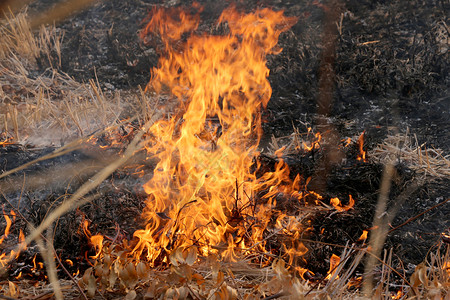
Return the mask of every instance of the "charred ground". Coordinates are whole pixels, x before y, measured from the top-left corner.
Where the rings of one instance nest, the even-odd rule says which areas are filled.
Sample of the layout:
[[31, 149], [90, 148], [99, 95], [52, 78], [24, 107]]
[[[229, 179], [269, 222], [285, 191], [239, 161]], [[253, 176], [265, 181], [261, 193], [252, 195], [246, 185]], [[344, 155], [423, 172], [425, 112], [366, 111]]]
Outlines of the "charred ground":
[[[327, 121], [336, 128], [342, 139], [355, 136], [366, 130], [365, 150], [372, 149], [388, 135], [408, 130], [417, 136], [419, 144], [426, 142], [429, 147], [442, 148], [447, 154], [450, 149], [449, 128], [448, 124], [450, 99], [448, 93], [449, 43], [446, 11], [450, 9], [448, 1], [409, 1], [406, 9], [404, 1], [349, 1], [338, 4], [343, 16], [337, 25], [339, 29], [333, 66], [335, 77]], [[157, 39], [146, 45], [138, 38], [138, 32], [153, 5], [189, 5], [180, 1], [123, 1], [113, 0], [100, 3], [58, 25], [65, 33], [62, 48], [61, 70], [79, 81], [87, 81], [96, 76], [105, 90], [135, 90], [138, 85], [145, 86], [149, 80], [151, 68], [157, 65], [159, 47]], [[258, 7], [271, 7], [277, 10], [284, 9], [288, 15], [300, 17], [298, 23], [288, 32], [282, 35], [279, 44], [284, 49], [281, 54], [269, 57], [270, 78], [273, 95], [264, 114], [262, 149], [266, 148], [272, 135], [278, 137], [289, 135], [295, 126], [304, 133], [310, 124], [315, 125], [317, 119], [321, 55], [326, 43], [321, 36], [327, 12], [331, 8], [318, 1], [242, 1], [235, 4], [237, 8], [250, 11]], [[306, 234], [305, 238], [327, 243], [345, 245], [346, 241], [355, 242], [364, 230], [371, 227], [383, 165], [375, 161], [366, 164], [355, 161], [356, 148], [346, 154], [348, 159], [342, 164], [333, 168], [328, 176], [325, 197], [345, 197], [351, 193], [356, 200], [355, 209], [343, 214], [320, 212], [305, 220], [305, 225], [313, 224], [313, 230]], [[119, 171], [115, 174], [116, 178], [103, 186], [102, 197], [81, 209], [85, 217], [98, 227], [92, 230], [112, 235], [121, 234], [127, 237], [140, 226], [138, 217], [143, 205], [143, 196], [132, 187], [141, 184], [139, 180]], [[393, 247], [402, 261], [416, 264], [423, 260], [428, 250], [440, 237], [440, 233], [449, 228], [450, 204], [430, 212], [390, 234], [386, 247]], [[450, 197], [449, 178], [436, 179], [432, 183], [418, 184], [415, 190], [405, 192], [408, 186], [416, 183], [417, 175], [400, 160], [396, 168], [398, 175], [391, 192], [392, 207], [406, 192], [407, 196], [393, 222], [394, 226]], [[55, 237], [55, 247], [74, 256], [85, 251], [86, 240], [67, 229], [80, 225], [80, 212], [73, 212], [61, 221]], [[73, 192], [81, 183], [72, 182], [69, 189], [65, 182], [44, 195], [41, 191], [30, 191], [25, 194], [31, 207], [26, 214], [37, 225], [50, 206], [62, 194]], [[305, 266], [322, 274], [326, 274], [330, 253], [340, 253], [339, 248], [312, 243], [306, 243], [310, 250], [305, 259]], [[291, 168], [291, 177], [301, 173], [305, 178], [317, 174], [321, 153], [314, 156], [296, 153], [286, 159]], [[200, 1], [204, 7], [200, 32], [215, 31], [217, 17], [230, 2]], [[6, 170], [49, 152], [19, 148], [1, 156], [1, 168]], [[84, 161], [89, 158], [77, 153], [47, 163], [27, 172], [44, 172], [62, 163]], [[55, 1], [41, 0], [32, 4], [31, 12], [40, 12], [53, 5]], [[302, 208], [292, 206], [280, 195], [285, 211]], [[49, 65], [43, 57], [40, 62], [41, 72], [45, 70]], [[269, 158], [264, 165], [269, 169], [275, 165]], [[115, 186], [120, 180], [122, 189], [118, 193]], [[273, 247], [280, 246], [275, 239]]]

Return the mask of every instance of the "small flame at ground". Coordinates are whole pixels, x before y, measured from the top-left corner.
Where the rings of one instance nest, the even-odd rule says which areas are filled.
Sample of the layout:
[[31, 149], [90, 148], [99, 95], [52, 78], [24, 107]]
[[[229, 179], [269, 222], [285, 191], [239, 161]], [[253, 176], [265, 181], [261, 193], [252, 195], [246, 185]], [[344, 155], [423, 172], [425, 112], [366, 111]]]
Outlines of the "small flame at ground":
[[400, 289], [396, 294], [391, 296], [392, 299], [401, 299], [404, 295], [404, 294]]
[[357, 157], [357, 160], [364, 162], [367, 162], [366, 153], [367, 152], [363, 149], [364, 143], [364, 139], [365, 131], [359, 136], [358, 141], [359, 153]]
[[341, 200], [340, 202], [339, 198], [332, 198], [330, 201], [330, 202], [336, 210], [341, 211], [339, 212], [351, 210], [350, 209], [354, 207], [355, 202], [352, 196], [350, 194], [349, 197], [349, 203], [346, 205], [342, 205]]
[[[3, 235], [0, 239], [0, 244], [2, 244], [5, 239], [6, 238], [8, 237], [12, 223], [13, 222], [9, 216], [10, 215], [5, 214], [4, 210], [3, 213], [3, 215], [6, 221], [6, 227]], [[15, 214], [14, 211], [11, 210], [10, 214], [15, 218]]]
[[365, 241], [367, 239], [368, 235], [368, 230], [363, 230], [363, 232], [359, 238], [358, 237], [358, 241]]
[[[332, 254], [332, 256], [330, 258], [330, 267], [328, 273], [328, 274], [325, 279], [329, 280], [333, 277], [337, 270], [337, 266], [339, 265], [340, 261], [340, 257], [334, 254]], [[338, 274], [336, 278], [339, 278]]]

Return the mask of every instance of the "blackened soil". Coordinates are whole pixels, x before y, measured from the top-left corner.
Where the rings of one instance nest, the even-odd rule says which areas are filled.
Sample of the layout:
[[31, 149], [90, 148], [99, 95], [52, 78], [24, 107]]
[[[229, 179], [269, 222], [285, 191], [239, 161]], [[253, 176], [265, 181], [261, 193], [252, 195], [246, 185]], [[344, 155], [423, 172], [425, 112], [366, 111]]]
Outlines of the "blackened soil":
[[[448, 20], [449, 2], [428, 0], [392, 1], [342, 0], [339, 7], [342, 17], [337, 20], [338, 32], [333, 66], [334, 82], [327, 118], [343, 138], [355, 136], [366, 130], [366, 148], [371, 149], [389, 134], [410, 132], [416, 134], [420, 144], [426, 142], [429, 147], [442, 148], [447, 154], [450, 149], [449, 120], [449, 43]], [[133, 0], [125, 1], [111, 0], [102, 2], [57, 25], [66, 31], [62, 47], [62, 70], [80, 81], [87, 81], [96, 75], [105, 89], [120, 89], [137, 90], [138, 85], [144, 86], [149, 80], [151, 68], [157, 65], [158, 45], [144, 45], [137, 35], [153, 5], [181, 5], [191, 1]], [[268, 64], [271, 71], [269, 78], [273, 89], [273, 96], [264, 112], [264, 137], [262, 143], [263, 149], [272, 135], [281, 136], [290, 134], [294, 126], [304, 132], [310, 124], [317, 124], [319, 89], [321, 55], [328, 42], [322, 35], [324, 24], [329, 16], [330, 7], [320, 1], [253, 0], [234, 3], [239, 9], [250, 11], [258, 7], [268, 7], [285, 10], [287, 15], [300, 17], [298, 23], [280, 37], [281, 54], [269, 57]], [[314, 231], [328, 233], [319, 238], [327, 242], [344, 244], [348, 240], [355, 241], [362, 231], [371, 225], [383, 166], [377, 164], [362, 166], [351, 160], [347, 166], [332, 171], [327, 183], [329, 196], [352, 194], [357, 200], [356, 208], [342, 216], [338, 214], [316, 216]], [[439, 234], [450, 227], [450, 204], [445, 204], [390, 234], [387, 245], [394, 248], [402, 259], [416, 264], [422, 260], [430, 246], [439, 240]], [[420, 186], [409, 194], [393, 222], [393, 227], [450, 197], [449, 178]], [[215, 19], [231, 1], [201, 0], [206, 9], [202, 14], [203, 22], [199, 30], [208, 31], [215, 27]], [[393, 202], [414, 180], [414, 174], [398, 165], [401, 180], [394, 187], [391, 197]], [[31, 12], [45, 11], [55, 0], [38, 0], [32, 7]], [[334, 249], [328, 248], [322, 252], [311, 252], [316, 261], [324, 261]], [[311, 166], [294, 161], [290, 164], [296, 170], [310, 170]], [[325, 265], [314, 265], [320, 269]], [[42, 62], [43, 70], [47, 66]]]
[[[340, 2], [338, 8], [343, 17], [337, 19], [339, 26], [334, 62], [335, 83], [329, 117], [336, 118], [335, 124], [344, 136], [375, 128], [382, 128], [376, 139], [381, 138], [393, 129], [403, 131], [409, 126], [419, 138], [419, 143], [426, 142], [431, 146], [448, 150], [450, 143], [448, 132], [449, 104], [448, 87], [449, 55], [448, 18], [445, 13], [450, 7], [447, 1], [409, 1], [406, 9], [403, 1], [358, 1], [349, 0]], [[137, 0], [123, 1], [113, 0], [101, 2], [63, 22], [57, 26], [65, 30], [62, 52], [62, 70], [80, 81], [86, 81], [97, 75], [101, 83], [108, 89], [135, 89], [139, 85], [143, 86], [149, 81], [151, 68], [157, 65], [159, 49], [157, 41], [144, 46], [137, 33], [143, 28], [146, 19], [154, 6], [189, 5], [190, 1]], [[276, 1], [253, 0], [234, 3], [240, 10], [251, 11], [259, 7], [270, 7], [300, 18], [291, 30], [281, 36], [279, 44], [284, 49], [281, 54], [269, 57], [268, 65], [271, 71], [269, 79], [273, 88], [273, 96], [265, 113], [265, 135], [284, 135], [305, 122], [314, 123], [317, 107], [319, 71], [322, 51], [329, 37], [322, 37], [323, 24], [329, 16], [326, 12], [332, 8], [321, 2], [280, 0]], [[218, 15], [232, 2], [203, 0], [202, 23], [198, 31], [213, 31]], [[38, 0], [32, 5], [31, 13], [39, 13], [55, 4], [57, 0]], [[42, 59], [42, 68], [48, 66]]]

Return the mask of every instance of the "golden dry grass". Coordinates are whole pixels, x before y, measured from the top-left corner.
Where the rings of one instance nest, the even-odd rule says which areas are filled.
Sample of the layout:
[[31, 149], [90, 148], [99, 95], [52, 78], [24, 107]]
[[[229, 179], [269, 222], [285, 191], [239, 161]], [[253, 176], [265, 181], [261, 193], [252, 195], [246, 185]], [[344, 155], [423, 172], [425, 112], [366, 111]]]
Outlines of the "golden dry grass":
[[383, 142], [370, 152], [370, 155], [373, 159], [385, 164], [389, 163], [393, 164], [400, 163], [405, 163], [406, 165], [420, 174], [431, 179], [434, 178], [445, 178], [450, 176], [450, 160], [449, 154], [445, 154], [442, 150], [429, 147], [424, 143], [419, 145], [416, 136], [411, 134], [407, 131], [406, 133], [400, 133], [388, 136]]
[[[120, 94], [104, 93], [97, 81], [92, 80], [87, 84], [81, 84], [57, 70], [60, 60], [60, 49], [62, 34], [54, 27], [41, 27], [37, 33], [33, 33], [24, 13], [5, 19], [0, 26], [0, 89], [0, 134], [13, 142], [38, 146], [60, 146], [77, 138], [85, 136], [116, 123], [124, 107]], [[48, 60], [51, 66], [44, 74], [34, 75], [38, 73], [37, 58]], [[56, 63], [49, 53], [57, 53]]]
[[[72, 141], [44, 159], [72, 150], [85, 141], [82, 137], [115, 124], [120, 117], [120, 111], [127, 108], [133, 111], [140, 111], [144, 126], [121, 157], [105, 166], [31, 232], [25, 242], [37, 241], [45, 258], [51, 283], [31, 287], [28, 282], [2, 284], [1, 288], [5, 297], [42, 298], [54, 295], [58, 299], [80, 297], [75, 285], [72, 281], [57, 280], [51, 238], [43, 235], [61, 215], [98, 195], [85, 196], [145, 145], [140, 140], [147, 126], [162, 116], [151, 111], [149, 97], [142, 92], [125, 100], [118, 94], [104, 94], [98, 82], [93, 80], [88, 84], [81, 84], [54, 69], [47, 76], [30, 77], [30, 71], [36, 70], [36, 58], [43, 56], [50, 60], [50, 51], [56, 51], [60, 57], [61, 35], [55, 27], [41, 28], [38, 33], [33, 33], [24, 14], [5, 19], [0, 26], [0, 98], [4, 100], [0, 105], [0, 131], [14, 142], [32, 144], [38, 146], [57, 145]], [[129, 299], [135, 299], [136, 290], [149, 299], [161, 297], [170, 298], [188, 296], [199, 299], [361, 299], [368, 297], [349, 285], [356, 267], [360, 264], [367, 252], [367, 246], [359, 247], [349, 245], [341, 254], [341, 261], [331, 279], [313, 285], [292, 275], [282, 261], [275, 260], [272, 266], [261, 267], [253, 265], [248, 261], [225, 263], [212, 259], [190, 264], [186, 263], [163, 271], [151, 270], [146, 267], [118, 264], [107, 274], [123, 285], [112, 285], [112, 291]], [[448, 176], [450, 171], [448, 159], [440, 150], [426, 148], [413, 143], [407, 135], [388, 137], [385, 142], [370, 153], [371, 157], [389, 165], [400, 159], [423, 174], [435, 176]], [[449, 297], [450, 282], [449, 247], [440, 246], [432, 250], [423, 263], [417, 267], [413, 276], [400, 284], [404, 299], [431, 298], [435, 299]], [[392, 252], [385, 252], [383, 261], [375, 260], [382, 265], [382, 277], [375, 289], [366, 292], [376, 299], [391, 299]], [[311, 140], [295, 131], [291, 136], [281, 139], [273, 139], [272, 144], [273, 153], [284, 145], [286, 154]], [[96, 281], [104, 281], [96, 270], [96, 277], [88, 271], [80, 280], [88, 295], [101, 300]], [[380, 238], [375, 246], [380, 254], [386, 232], [380, 230]], [[106, 262], [98, 261], [98, 268], [102, 268]], [[380, 213], [386, 209], [380, 201]], [[386, 183], [385, 194], [390, 189]]]

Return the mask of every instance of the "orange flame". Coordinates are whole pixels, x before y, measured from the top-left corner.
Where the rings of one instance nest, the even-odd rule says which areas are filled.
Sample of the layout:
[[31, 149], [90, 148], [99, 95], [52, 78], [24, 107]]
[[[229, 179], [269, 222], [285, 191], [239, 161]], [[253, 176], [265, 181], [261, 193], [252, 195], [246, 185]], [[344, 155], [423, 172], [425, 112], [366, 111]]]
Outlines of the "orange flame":
[[358, 288], [362, 285], [363, 277], [361, 276], [359, 276], [355, 278], [350, 278], [350, 279], [347, 284], [347, 287], [350, 288]]
[[359, 238], [358, 237], [358, 241], [365, 241], [367, 239], [368, 235], [368, 230], [363, 230], [363, 232]]
[[22, 278], [22, 271], [20, 271], [18, 275], [14, 277], [17, 281], [18, 280]]
[[339, 198], [334, 198], [330, 199], [330, 205], [331, 203], [333, 207], [340, 212], [349, 210], [354, 207], [355, 202], [351, 195], [349, 195], [349, 201], [348, 205], [343, 206]]
[[[333, 277], [337, 270], [337, 266], [339, 265], [340, 261], [340, 257], [334, 254], [332, 254], [332, 256], [330, 258], [330, 266], [329, 270], [327, 274], [328, 274], [325, 279], [328, 280], [329, 280]], [[339, 276], [336, 276], [336, 278], [339, 278]]]
[[[22, 251], [26, 249], [27, 249], [25, 242], [25, 237], [22, 230], [20, 228], [19, 235], [19, 245], [18, 250], [11, 250], [9, 254], [3, 253], [0, 254], [0, 266], [3, 267], [7, 266], [11, 260], [15, 258], [17, 259]], [[2, 244], [4, 240], [8, 237], [12, 224], [15, 220], [16, 216], [15, 212], [11, 209], [10, 214], [13, 218], [12, 221], [8, 214], [7, 216], [3, 210], [3, 215], [6, 221], [6, 227], [3, 235], [0, 239], [0, 244]]]
[[341, 142], [345, 143], [344, 144], [344, 147], [348, 147], [352, 141], [350, 137], [349, 137]]
[[103, 246], [103, 239], [104, 239], [102, 235], [95, 235], [91, 237], [90, 236], [90, 240], [92, 244], [97, 250], [97, 251], [96, 255], [91, 257], [91, 258], [96, 259], [99, 257], [102, 252]]
[[404, 294], [402, 290], [398, 290], [396, 294], [395, 295], [391, 295], [391, 298], [394, 299], [401, 299], [404, 295]]
[[68, 259], [65, 260], [65, 261], [69, 266], [73, 266], [74, 265], [72, 260]]
[[442, 269], [446, 272], [449, 277], [450, 277], [450, 261], [445, 261], [443, 265], [442, 264]]
[[[302, 143], [304, 149], [308, 151], [313, 151], [311, 150], [320, 148], [320, 143], [322, 139], [322, 137], [320, 133], [316, 133], [315, 136], [314, 134], [315, 140], [310, 143], [312, 144], [309, 145], [305, 142]], [[308, 128], [308, 133], [310, 132], [311, 128]]]
[[3, 141], [0, 141], [0, 147], [4, 147], [6, 145], [10, 145], [15, 143], [12, 142], [12, 138], [8, 137], [6, 132], [2, 132], [1, 134], [0, 132], [0, 139], [3, 139]]
[[[6, 239], [9, 234], [12, 223], [12, 221], [10, 217], [3, 211], [3, 215], [6, 221], [6, 227], [3, 235], [0, 239], [0, 244], [2, 244], [5, 239]], [[10, 213], [13, 217], [14, 220], [15, 218], [15, 214], [13, 210], [12, 209]]]
[[[277, 54], [280, 50], [275, 48], [280, 34], [294, 24], [297, 19], [286, 17], [280, 12], [264, 9], [245, 15], [238, 13], [233, 7], [224, 11], [218, 20], [218, 24], [228, 23], [229, 34], [224, 36], [190, 35], [185, 43], [178, 42], [181, 36], [197, 29], [199, 22], [198, 14], [192, 16], [179, 9], [159, 9], [152, 12], [152, 18], [142, 33], [143, 38], [155, 33], [159, 34], [165, 46], [165, 57], [160, 58], [159, 67], [152, 70], [152, 77], [145, 90], [160, 93], [168, 90], [178, 101], [178, 110], [182, 112], [168, 120], [157, 121], [149, 130], [150, 139], [147, 151], [159, 159], [151, 180], [144, 185], [148, 198], [144, 215], [147, 221], [146, 230], [137, 230], [134, 235], [139, 239], [134, 251], [138, 257], [145, 250], [147, 259], [152, 263], [162, 256], [180, 247], [187, 248], [195, 244], [202, 255], [221, 252], [222, 257], [232, 260], [242, 247], [264, 247], [262, 232], [267, 225], [274, 196], [277, 192], [275, 188], [269, 188], [268, 203], [255, 209], [250, 202], [254, 191], [270, 185], [259, 183], [254, 174], [250, 171], [261, 134], [261, 120], [259, 112], [261, 106], [266, 106], [271, 96], [272, 90], [267, 79], [269, 71], [266, 65], [266, 54]], [[242, 221], [238, 216], [255, 214], [262, 226], [253, 226], [249, 235], [238, 224]], [[266, 174], [264, 180], [287, 184], [288, 167], [281, 162], [277, 168], [280, 178]]]
[[88, 227], [90, 222], [83, 216], [83, 220], [81, 224], [81, 227], [86, 237], [90, 238], [92, 235]]
[[367, 162], [366, 153], [363, 148], [364, 144], [364, 139], [365, 131], [363, 131], [363, 133], [359, 136], [358, 141], [359, 153], [357, 157], [357, 160], [365, 162]]

